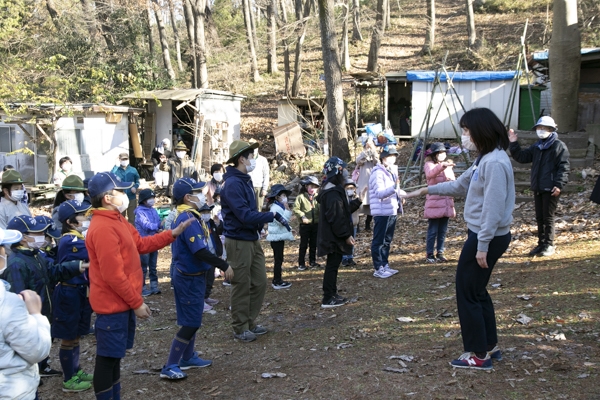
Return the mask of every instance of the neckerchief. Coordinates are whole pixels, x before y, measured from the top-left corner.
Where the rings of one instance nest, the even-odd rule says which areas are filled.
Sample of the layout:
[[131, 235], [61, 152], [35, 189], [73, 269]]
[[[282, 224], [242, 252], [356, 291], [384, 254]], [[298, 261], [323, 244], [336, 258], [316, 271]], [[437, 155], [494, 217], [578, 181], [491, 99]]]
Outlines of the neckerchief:
[[547, 149], [557, 140], [557, 136], [558, 136], [556, 132], [552, 132], [550, 136], [549, 137], [545, 139], [541, 139], [536, 142], [536, 146], [542, 151]]
[[202, 220], [201, 215], [196, 209], [191, 206], [185, 204], [177, 205], [177, 209], [178, 215], [182, 213], [187, 211], [191, 213], [195, 216], [204, 232], [205, 240], [208, 242], [210, 239], [210, 231], [206, 225]]

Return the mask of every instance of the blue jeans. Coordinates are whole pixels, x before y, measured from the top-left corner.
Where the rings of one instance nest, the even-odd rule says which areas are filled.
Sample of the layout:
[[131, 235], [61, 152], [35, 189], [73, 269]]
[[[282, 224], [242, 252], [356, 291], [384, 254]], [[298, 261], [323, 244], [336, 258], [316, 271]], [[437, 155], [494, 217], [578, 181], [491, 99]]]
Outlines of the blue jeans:
[[[342, 261], [353, 260], [354, 256], [354, 245], [350, 254], [344, 254], [342, 257]], [[354, 225], [353, 237], [356, 238], [357, 232], [357, 225]]]
[[397, 216], [393, 215], [391, 216], [374, 216], [373, 238], [371, 248], [371, 253], [374, 267], [376, 270], [385, 265], [388, 264], [388, 259], [390, 250], [390, 246], [393, 239]]
[[434, 244], [436, 244], [436, 236], [437, 238], [437, 246], [435, 246], [437, 253], [443, 253], [445, 249], [444, 247], [449, 218], [447, 217], [444, 217], [436, 219], [428, 219], [429, 223], [427, 232], [427, 236], [426, 247], [427, 255], [434, 255]]
[[146, 283], [146, 277], [149, 271], [149, 277], [150, 283], [154, 282], [158, 283], [157, 269], [157, 265], [158, 251], [146, 254], [140, 254], [141, 267], [143, 271], [144, 277], [144, 286]]

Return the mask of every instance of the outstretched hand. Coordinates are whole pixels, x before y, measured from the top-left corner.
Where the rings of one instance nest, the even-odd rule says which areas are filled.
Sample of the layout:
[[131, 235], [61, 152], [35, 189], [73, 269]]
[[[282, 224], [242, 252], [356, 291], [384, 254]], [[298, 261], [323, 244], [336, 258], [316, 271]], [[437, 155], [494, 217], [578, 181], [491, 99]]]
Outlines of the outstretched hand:
[[194, 219], [195, 218], [190, 218], [180, 223], [177, 227], [172, 230], [172, 236], [175, 238], [179, 236], [186, 229], [190, 226]]
[[405, 195], [399, 194], [401, 198], [408, 198], [419, 197], [428, 194], [428, 189], [427, 187], [423, 187], [425, 188], [418, 189], [414, 191], [406, 193]]

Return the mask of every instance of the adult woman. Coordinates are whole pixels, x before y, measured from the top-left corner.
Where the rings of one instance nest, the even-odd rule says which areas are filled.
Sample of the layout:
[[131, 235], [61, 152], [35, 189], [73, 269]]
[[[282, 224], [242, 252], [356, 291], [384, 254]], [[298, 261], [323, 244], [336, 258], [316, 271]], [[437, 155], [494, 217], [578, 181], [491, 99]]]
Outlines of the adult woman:
[[462, 144], [466, 149], [479, 151], [479, 155], [474, 164], [455, 181], [445, 182], [409, 193], [406, 197], [413, 197], [425, 194], [432, 194], [446, 196], [465, 196], [464, 216], [468, 229], [468, 236], [459, 258], [456, 275], [456, 296], [462, 336], [465, 353], [457, 359], [452, 361], [451, 366], [459, 368], [492, 369], [492, 359], [501, 359], [501, 354], [497, 347], [497, 336], [495, 315], [492, 300], [486, 289], [493, 268], [498, 260], [507, 249], [511, 239], [510, 226], [515, 199], [514, 176], [509, 158], [505, 151], [509, 144], [507, 132], [502, 123], [490, 109], [478, 108], [465, 113], [459, 122], [463, 130]]
[[370, 207], [370, 197], [368, 189], [369, 185], [369, 180], [372, 170], [379, 162], [378, 151], [371, 137], [368, 137], [363, 144], [364, 148], [362, 152], [357, 156], [356, 163], [358, 171], [358, 178], [355, 178], [357, 189], [357, 193], [362, 201], [361, 214], [366, 215], [365, 226], [365, 231], [370, 231], [372, 218]]

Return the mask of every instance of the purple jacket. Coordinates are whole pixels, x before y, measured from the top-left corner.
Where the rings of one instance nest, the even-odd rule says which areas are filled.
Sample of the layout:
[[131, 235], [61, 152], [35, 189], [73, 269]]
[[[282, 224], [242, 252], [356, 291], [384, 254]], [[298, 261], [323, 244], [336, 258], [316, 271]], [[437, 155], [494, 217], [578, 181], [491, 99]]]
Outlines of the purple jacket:
[[398, 197], [396, 191], [396, 185], [397, 175], [387, 170], [383, 164], [377, 164], [373, 169], [369, 181], [370, 210], [372, 216], [391, 216], [396, 215], [399, 207]]
[[134, 210], [135, 222], [135, 227], [139, 233], [143, 237], [150, 236], [156, 234], [160, 228], [160, 218], [158, 212], [154, 208], [144, 205], [140, 205]]
[[[454, 218], [456, 214], [454, 207], [454, 201], [452, 197], [429, 194], [426, 197], [424, 213], [424, 217], [428, 219], [438, 219], [444, 217]], [[427, 161], [424, 165], [424, 171], [428, 186], [432, 186], [442, 182], [453, 181], [456, 179], [452, 167], [443, 167], [441, 163], [435, 163], [431, 161]]]

